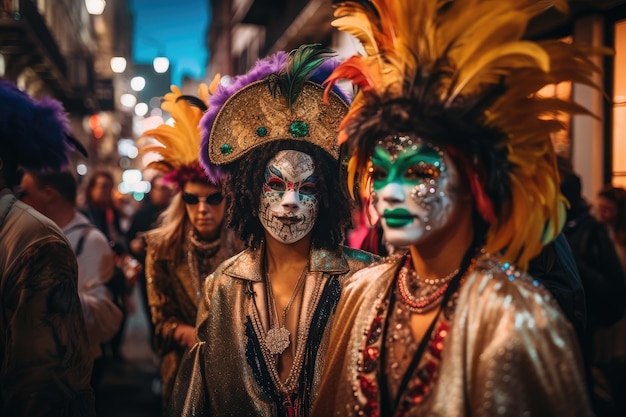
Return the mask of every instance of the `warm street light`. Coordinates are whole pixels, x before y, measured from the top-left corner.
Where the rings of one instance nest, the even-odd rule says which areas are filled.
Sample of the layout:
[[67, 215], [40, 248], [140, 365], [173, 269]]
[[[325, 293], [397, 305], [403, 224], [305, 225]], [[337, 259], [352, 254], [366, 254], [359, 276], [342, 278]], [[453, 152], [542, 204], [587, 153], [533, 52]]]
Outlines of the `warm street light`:
[[87, 165], [83, 163], [79, 163], [76, 167], [76, 172], [77, 170], [78, 175], [83, 176], [87, 174], [88, 169]]
[[102, 14], [104, 10], [106, 5], [106, 1], [104, 0], [85, 0], [85, 3], [88, 13], [92, 15], [100, 15]]
[[138, 76], [136, 76], [131, 79], [130, 84], [131, 88], [135, 91], [138, 92], [143, 90], [146, 84], [146, 81], [144, 77]]
[[145, 35], [141, 35], [140, 38], [156, 46], [158, 50], [157, 55], [153, 60], [153, 67], [156, 73], [164, 73], [168, 70], [170, 63], [168, 58], [163, 55], [165, 54], [161, 52], [164, 51], [164, 46], [163, 42], [157, 39], [150, 36]]
[[140, 117], [141, 117], [145, 116], [148, 112], [149, 109], [147, 104], [142, 102], [136, 104], [134, 110], [136, 115]]
[[123, 57], [112, 57], [110, 61], [110, 65], [113, 72], [116, 73], [123, 73], [126, 68], [127, 63], [125, 58]]
[[162, 57], [160, 56], [153, 59], [153, 67], [156, 73], [164, 73], [168, 70], [169, 66], [169, 59], [166, 57]]
[[121, 95], [120, 99], [120, 103], [124, 106], [130, 108], [134, 108], [135, 105], [137, 101], [136, 97], [133, 94], [127, 93]]

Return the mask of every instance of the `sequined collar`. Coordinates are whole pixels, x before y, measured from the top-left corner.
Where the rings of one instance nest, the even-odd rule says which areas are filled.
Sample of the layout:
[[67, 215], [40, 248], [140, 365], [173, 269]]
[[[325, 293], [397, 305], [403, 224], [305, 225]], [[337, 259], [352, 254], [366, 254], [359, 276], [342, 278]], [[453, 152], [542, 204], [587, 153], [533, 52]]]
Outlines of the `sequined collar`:
[[[223, 271], [224, 274], [232, 277], [254, 281], [264, 281], [263, 275], [261, 258], [264, 251], [263, 243], [257, 250], [247, 249], [227, 261]], [[349, 271], [349, 265], [347, 260], [344, 255], [343, 251], [339, 248], [332, 250], [321, 248], [321, 249], [312, 249], [309, 263], [311, 272], [318, 272], [341, 275]]]

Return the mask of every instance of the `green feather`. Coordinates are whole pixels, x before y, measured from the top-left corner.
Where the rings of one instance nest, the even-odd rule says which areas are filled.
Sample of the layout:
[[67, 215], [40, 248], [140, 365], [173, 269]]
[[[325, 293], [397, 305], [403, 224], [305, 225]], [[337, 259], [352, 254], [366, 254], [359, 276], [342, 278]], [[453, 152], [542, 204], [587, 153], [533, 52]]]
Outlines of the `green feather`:
[[307, 80], [320, 65], [330, 57], [335, 55], [331, 49], [324, 47], [320, 44], [305, 44], [293, 50], [289, 53], [286, 65], [277, 75], [275, 82], [274, 89], [279, 89], [280, 93], [286, 98], [289, 106], [291, 107], [298, 97], [302, 90]]

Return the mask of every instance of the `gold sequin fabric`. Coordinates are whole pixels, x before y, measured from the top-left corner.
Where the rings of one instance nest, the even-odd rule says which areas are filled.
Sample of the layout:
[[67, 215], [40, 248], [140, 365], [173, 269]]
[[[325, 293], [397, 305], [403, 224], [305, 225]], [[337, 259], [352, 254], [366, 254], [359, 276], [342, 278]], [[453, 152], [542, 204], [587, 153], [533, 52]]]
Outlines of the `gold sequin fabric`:
[[[475, 268], [467, 277], [458, 291], [457, 305], [442, 342], [441, 360], [433, 380], [429, 380], [427, 388], [420, 384], [418, 402], [404, 402], [406, 408], [397, 411], [397, 415], [418, 416], [592, 416], [585, 387], [580, 353], [573, 330], [548, 292], [538, 282], [485, 253], [478, 260]], [[380, 394], [363, 380], [363, 350], [371, 341], [373, 324], [378, 316], [384, 324], [387, 312], [381, 309], [393, 290], [400, 260], [396, 260], [359, 271], [347, 282], [337, 310], [329, 344], [333, 348], [327, 355], [319, 392], [312, 411], [313, 416], [331, 416], [380, 415]], [[411, 379], [416, 380], [429, 357], [425, 354]], [[403, 399], [411, 399], [412, 392], [403, 392]]]
[[[206, 280], [204, 293], [198, 314], [197, 330], [199, 342], [192, 349], [181, 365], [170, 404], [168, 416], [197, 416], [201, 415], [230, 416], [278, 416], [277, 404], [266, 395], [267, 387], [261, 385], [249, 362], [250, 355], [248, 350], [256, 348], [261, 350], [261, 346], [249, 343], [249, 334], [260, 340], [263, 336], [261, 325], [253, 325], [255, 304], [264, 299], [264, 277], [262, 263], [263, 248], [255, 250], [247, 250], [226, 261]], [[379, 260], [373, 255], [346, 247], [340, 247], [336, 250], [312, 249], [309, 270], [305, 277], [305, 297], [309, 288], [324, 287], [333, 275], [342, 283], [355, 272]], [[309, 398], [314, 395], [328, 343], [327, 330], [331, 323], [329, 319], [320, 345], [316, 352], [306, 352], [315, 358], [313, 373], [307, 376], [314, 388], [305, 394]], [[310, 328], [310, 315], [302, 312], [317, 308], [315, 297], [303, 302], [299, 328]], [[305, 343], [310, 335], [306, 334], [298, 338], [298, 343]], [[261, 316], [267, 315], [266, 309], [259, 306]], [[271, 363], [266, 356], [265, 363]]]
[[[172, 391], [177, 371], [185, 349], [176, 342], [174, 338], [176, 327], [182, 324], [195, 326], [198, 305], [201, 295], [202, 284], [209, 272], [213, 272], [221, 262], [230, 257], [239, 250], [233, 237], [224, 232], [221, 239], [205, 247], [207, 254], [201, 255], [203, 251], [188, 243], [182, 243], [182, 250], [173, 249], [164, 256], [159, 256], [156, 249], [160, 243], [149, 239], [146, 261], [146, 273], [147, 291], [152, 321], [155, 327], [153, 338], [154, 347], [161, 358], [161, 375], [163, 386], [163, 401], [166, 405]], [[190, 252], [194, 262], [189, 262]]]

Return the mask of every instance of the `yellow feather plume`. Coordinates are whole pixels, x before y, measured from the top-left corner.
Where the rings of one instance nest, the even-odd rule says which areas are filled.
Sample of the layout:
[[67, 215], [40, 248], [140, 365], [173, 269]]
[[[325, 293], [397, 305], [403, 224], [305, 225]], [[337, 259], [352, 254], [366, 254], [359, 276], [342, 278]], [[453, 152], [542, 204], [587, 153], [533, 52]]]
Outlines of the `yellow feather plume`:
[[[334, 27], [355, 36], [362, 44], [366, 54], [349, 58], [333, 72], [327, 81], [329, 88], [340, 79], [349, 79], [359, 88], [351, 108], [341, 125], [339, 143], [347, 142], [353, 154], [349, 164], [350, 188], [360, 179], [366, 182], [369, 153], [377, 140], [375, 135], [413, 132], [442, 147], [458, 148], [475, 156], [489, 154], [497, 163], [491, 167], [490, 177], [482, 186], [497, 197], [497, 211], [488, 231], [486, 247], [490, 252], [504, 252], [504, 259], [525, 268], [530, 260], [539, 253], [543, 245], [555, 238], [563, 225], [565, 213], [550, 135], [563, 127], [550, 117], [560, 111], [573, 114], [587, 112], [580, 105], [554, 98], [539, 97], [536, 93], [544, 86], [565, 81], [586, 84], [598, 89], [591, 76], [599, 70], [592, 62], [592, 56], [610, 51], [552, 40], [535, 42], [521, 39], [530, 20], [551, 7], [567, 13], [567, 0], [372, 0], [365, 2], [353, 0], [336, 5]], [[440, 133], [441, 123], [447, 130], [449, 118], [457, 121], [455, 137], [428, 136], [429, 128]], [[474, 130], [472, 142], [464, 135], [466, 126]]]
[[[140, 152], [144, 154], [150, 152], [158, 153], [163, 159], [150, 163], [147, 167], [166, 172], [184, 166], [188, 166], [198, 162], [201, 139], [201, 131], [199, 126], [204, 110], [185, 100], [179, 87], [172, 85], [171, 92], [164, 95], [161, 108], [170, 114], [174, 122], [173, 126], [164, 123], [154, 129], [149, 130], [143, 133], [142, 137], [155, 139], [159, 144], [150, 144], [141, 148]], [[220, 77], [218, 73], [210, 85], [200, 84], [197, 98], [208, 106], [208, 100], [219, 84]]]

